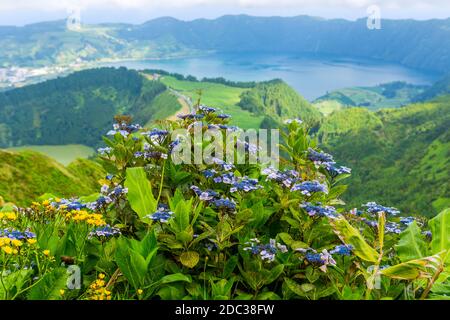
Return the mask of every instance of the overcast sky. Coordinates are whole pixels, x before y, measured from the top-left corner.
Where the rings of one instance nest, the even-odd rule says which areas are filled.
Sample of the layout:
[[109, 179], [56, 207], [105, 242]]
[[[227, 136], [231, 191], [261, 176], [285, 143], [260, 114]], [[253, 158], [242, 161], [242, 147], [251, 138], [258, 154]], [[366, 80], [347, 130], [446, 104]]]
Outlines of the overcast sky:
[[197, 18], [214, 18], [227, 14], [247, 14], [263, 16], [275, 15], [290, 16], [305, 14], [330, 18], [338, 18], [354, 19], [366, 16], [366, 9], [371, 5], [379, 5], [382, 18], [392, 18], [397, 19], [410, 18], [419, 19], [446, 18], [450, 17], [450, 0], [0, 0], [0, 25], [21, 25], [29, 23], [67, 18], [69, 9], [76, 7], [81, 9], [81, 18], [83, 23], [116, 22], [141, 23], [153, 18], [164, 16], [170, 16], [185, 20], [191, 20]]

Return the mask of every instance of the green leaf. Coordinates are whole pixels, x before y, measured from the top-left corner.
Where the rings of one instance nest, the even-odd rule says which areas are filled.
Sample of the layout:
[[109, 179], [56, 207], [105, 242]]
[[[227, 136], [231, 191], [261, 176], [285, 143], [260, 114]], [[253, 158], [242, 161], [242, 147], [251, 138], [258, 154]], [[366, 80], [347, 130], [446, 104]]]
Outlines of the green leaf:
[[399, 257], [402, 262], [421, 258], [427, 256], [427, 246], [426, 242], [422, 238], [421, 231], [415, 220], [400, 234], [400, 238], [398, 243], [395, 247]]
[[56, 268], [43, 276], [43, 279], [32, 288], [30, 290], [27, 297], [30, 300], [60, 300], [61, 298], [60, 290], [64, 290], [67, 289], [67, 270], [64, 268]]
[[192, 268], [196, 266], [199, 261], [199, 255], [197, 252], [193, 251], [186, 251], [188, 252], [183, 252], [181, 256], [180, 255], [180, 260], [183, 265], [189, 268]]
[[377, 251], [370, 246], [365, 240], [358, 230], [351, 225], [343, 216], [341, 216], [333, 220], [330, 220], [330, 224], [331, 224], [335, 232], [344, 244], [352, 245], [354, 253], [360, 258], [366, 261], [372, 262], [376, 262], [378, 257]]
[[305, 297], [307, 296], [303, 289], [301, 285], [296, 282], [295, 281], [288, 278], [284, 278], [286, 285], [292, 292], [301, 297]]
[[440, 253], [433, 256], [426, 257], [419, 259], [412, 260], [395, 265], [382, 270], [380, 273], [391, 278], [405, 280], [412, 280], [420, 278], [431, 278], [432, 276], [442, 263], [443, 261], [444, 253]]
[[131, 207], [138, 215], [142, 219], [147, 215], [155, 212], [157, 207], [156, 199], [154, 198], [150, 182], [147, 178], [144, 168], [140, 167], [134, 168], [128, 168], [126, 171], [126, 175], [125, 186], [128, 190], [127, 197]]
[[284, 265], [282, 264], [280, 264], [270, 270], [270, 272], [268, 276], [264, 281], [265, 284], [267, 285], [275, 281], [282, 274], [284, 269]]
[[[439, 213], [438, 215], [429, 221], [429, 225], [431, 229], [432, 234], [431, 249], [433, 254], [435, 254], [444, 251], [450, 251], [450, 208], [448, 208]], [[450, 254], [447, 254], [446, 262], [450, 264]]]
[[179, 282], [179, 281], [191, 283], [192, 281], [191, 277], [180, 273], [176, 273], [176, 274], [167, 275], [161, 278], [161, 284], [165, 284], [175, 282]]

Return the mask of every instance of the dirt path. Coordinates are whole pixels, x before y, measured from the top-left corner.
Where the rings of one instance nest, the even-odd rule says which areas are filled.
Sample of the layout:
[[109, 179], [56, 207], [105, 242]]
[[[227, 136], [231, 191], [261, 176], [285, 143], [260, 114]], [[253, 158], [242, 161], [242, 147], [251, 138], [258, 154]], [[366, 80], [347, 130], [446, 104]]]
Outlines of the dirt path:
[[178, 101], [181, 105], [183, 107], [174, 114], [168, 117], [167, 120], [176, 120], [177, 118], [177, 114], [186, 114], [190, 112], [190, 106], [186, 100], [181, 97], [178, 97]]

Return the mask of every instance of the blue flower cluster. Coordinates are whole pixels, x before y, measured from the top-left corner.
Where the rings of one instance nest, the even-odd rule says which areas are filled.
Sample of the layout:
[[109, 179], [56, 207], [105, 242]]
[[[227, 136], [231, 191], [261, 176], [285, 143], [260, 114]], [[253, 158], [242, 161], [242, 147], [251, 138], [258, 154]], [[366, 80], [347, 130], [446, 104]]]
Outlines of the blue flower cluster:
[[307, 196], [311, 196], [312, 193], [321, 192], [328, 194], [328, 188], [326, 184], [321, 184], [320, 182], [313, 180], [315, 181], [305, 181], [298, 184], [296, 184], [291, 188], [291, 192], [300, 191], [301, 191], [302, 194]]
[[[154, 144], [158, 144], [159, 145], [163, 143], [169, 133], [167, 130], [156, 129], [156, 128], [146, 132], [140, 133], [144, 136], [148, 137]], [[144, 148], [145, 150], [145, 145]]]
[[114, 150], [110, 147], [106, 147], [104, 148], [98, 148], [97, 151], [100, 155], [108, 155]]
[[338, 167], [336, 166], [332, 163], [326, 163], [324, 166], [330, 175], [330, 176], [334, 178], [342, 174], [351, 174], [351, 169], [347, 167], [343, 166]]
[[319, 253], [314, 249], [310, 248], [304, 249], [306, 248], [298, 248], [294, 251], [297, 251], [304, 254], [304, 259], [310, 263], [314, 265], [321, 266], [318, 268], [324, 272], [328, 271], [327, 270], [327, 266], [335, 266], [336, 262], [333, 258], [332, 254], [325, 249], [320, 253]]
[[262, 170], [262, 175], [266, 175], [267, 176], [266, 180], [272, 180], [278, 183], [287, 188], [289, 188], [294, 184], [300, 181], [300, 175], [297, 171], [293, 170], [288, 170], [280, 171], [272, 167], [269, 167]]
[[415, 218], [413, 217], [404, 217], [400, 219], [400, 223], [401, 223], [407, 226], [415, 221]]
[[169, 208], [165, 205], [159, 205], [158, 210], [154, 213], [147, 215], [146, 218], [149, 218], [155, 221], [163, 223], [167, 223], [170, 218], [172, 217], [173, 213], [173, 212], [169, 210]]
[[180, 119], [185, 120], [189, 119], [190, 120], [198, 120], [203, 119], [205, 115], [203, 114], [197, 114], [192, 113], [188, 114], [179, 114], [176, 116]]
[[304, 122], [300, 119], [296, 118], [292, 119], [288, 119], [284, 120], [284, 124], [288, 124], [289, 125], [293, 123], [295, 123], [299, 125], [303, 123]]
[[396, 215], [401, 212], [395, 208], [391, 207], [386, 207], [378, 204], [374, 202], [369, 202], [365, 204], [362, 206], [367, 207], [366, 211], [370, 214], [376, 215], [377, 214], [383, 212], [387, 214], [388, 215]]
[[275, 261], [275, 256], [278, 251], [284, 253], [288, 251], [286, 246], [276, 242], [275, 239], [270, 239], [269, 244], [260, 244], [260, 240], [256, 239], [250, 239], [250, 241], [244, 244], [249, 245], [242, 250], [250, 251], [252, 254], [260, 256], [262, 260], [266, 260], [269, 262]]
[[351, 174], [351, 169], [347, 167], [341, 166], [340, 167], [336, 166], [336, 162], [334, 161], [333, 156], [327, 153], [317, 151], [310, 147], [308, 150], [307, 156], [310, 161], [313, 161], [316, 166], [321, 166], [325, 168], [328, 172], [332, 178], [334, 178], [342, 174]]
[[169, 156], [165, 153], [159, 151], [155, 151], [143, 152], [139, 151], [134, 153], [135, 158], [142, 158], [146, 160], [153, 159], [167, 159], [168, 157]]
[[121, 186], [122, 185], [117, 185], [113, 187], [111, 187], [107, 185], [103, 185], [100, 190], [101, 194], [97, 199], [96, 201], [88, 203], [89, 204], [84, 205], [91, 210], [96, 211], [103, 208], [113, 202], [118, 200], [124, 196], [128, 193], [128, 189]]
[[334, 162], [333, 156], [327, 153], [323, 152], [319, 152], [309, 147], [307, 156], [309, 160], [314, 162], [315, 164], [319, 165], [327, 163], [327, 164], [331, 163], [335, 163]]
[[253, 179], [246, 177], [241, 177], [243, 178], [239, 178], [237, 182], [232, 183], [232, 187], [230, 188], [230, 192], [234, 193], [235, 192], [241, 191], [248, 192], [254, 190], [256, 190], [262, 188], [262, 186], [258, 184], [258, 180], [257, 179]]
[[81, 203], [79, 200], [80, 199], [60, 199], [59, 202], [57, 202], [55, 201], [50, 204], [55, 208], [61, 208], [61, 207], [66, 209], [69, 211], [76, 210], [80, 210], [86, 208], [86, 204]]
[[36, 234], [28, 230], [28, 229], [22, 232], [18, 230], [10, 228], [5, 228], [7, 229], [0, 230], [0, 237], [4, 237], [8, 238], [12, 240], [22, 240], [27, 239], [36, 238]]
[[209, 190], [202, 191], [199, 187], [195, 186], [191, 186], [191, 190], [193, 190], [196, 195], [198, 195], [200, 200], [205, 201], [219, 209], [229, 210], [230, 211], [234, 211], [236, 208], [236, 203], [233, 201], [227, 198], [221, 198], [219, 193], [213, 190], [207, 189]]
[[106, 225], [97, 228], [90, 232], [88, 236], [89, 239], [96, 237], [101, 239], [113, 237], [121, 234], [120, 230], [118, 228], [112, 227], [110, 225]]
[[334, 248], [334, 249], [330, 251], [330, 254], [334, 254], [346, 256], [350, 256], [353, 249], [353, 246], [351, 245], [339, 245]]
[[106, 135], [112, 136], [117, 135], [115, 134], [120, 133], [124, 138], [128, 137], [128, 135], [142, 129], [142, 127], [138, 124], [128, 124], [124, 122], [123, 122], [119, 124], [117, 123], [113, 124], [113, 130], [108, 131]]
[[336, 210], [334, 207], [330, 206], [323, 206], [319, 203], [316, 205], [311, 204], [313, 203], [308, 202], [304, 203], [303, 203], [299, 206], [302, 208], [306, 211], [308, 215], [312, 217], [315, 216], [324, 217], [335, 218], [337, 215]]

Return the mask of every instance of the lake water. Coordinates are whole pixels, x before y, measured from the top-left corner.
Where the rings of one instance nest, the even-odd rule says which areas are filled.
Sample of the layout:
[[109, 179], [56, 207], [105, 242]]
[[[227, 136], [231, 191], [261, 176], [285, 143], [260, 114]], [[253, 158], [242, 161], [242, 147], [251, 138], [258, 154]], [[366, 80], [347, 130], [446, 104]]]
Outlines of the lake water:
[[129, 61], [107, 64], [114, 66], [123, 66], [134, 69], [161, 69], [186, 75], [193, 75], [198, 78], [207, 77], [223, 77], [230, 80], [239, 81], [257, 81], [281, 78], [294, 88], [307, 99], [311, 100], [325, 94], [329, 91], [346, 87], [359, 86], [370, 86], [393, 81], [404, 81], [414, 84], [431, 84], [438, 76], [424, 73], [398, 65], [371, 61], [336, 58], [323, 56], [289, 55], [235, 54], [215, 54], [210, 56], [161, 60]]

